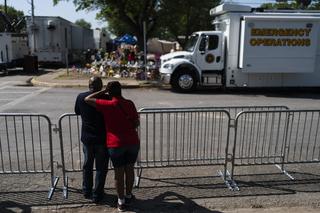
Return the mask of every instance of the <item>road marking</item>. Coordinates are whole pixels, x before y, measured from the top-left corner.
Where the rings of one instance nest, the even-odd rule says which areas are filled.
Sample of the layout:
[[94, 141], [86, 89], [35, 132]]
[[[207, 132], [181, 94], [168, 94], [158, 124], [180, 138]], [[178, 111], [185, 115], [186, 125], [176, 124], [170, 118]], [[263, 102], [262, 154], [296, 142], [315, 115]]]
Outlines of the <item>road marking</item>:
[[1, 92], [0, 90], [0, 94], [27, 94], [31, 92], [19, 91], [9, 91]]
[[0, 99], [0, 101], [11, 101], [16, 99]]
[[51, 88], [42, 88], [42, 89], [32, 92], [31, 93], [20, 98], [16, 99], [13, 101], [4, 105], [0, 106], [0, 111], [1, 111], [11, 108], [16, 105], [28, 99], [38, 95], [50, 89]]
[[3, 87], [5, 87], [3, 88], [10, 87], [5, 85], [10, 85], [14, 84], [21, 83], [20, 81], [7, 81], [5, 82], [1, 82], [0, 85], [0, 90], [2, 86]]
[[8, 82], [4, 82], [0, 83], [0, 87], [4, 86], [8, 84], [10, 84], [10, 82], [6, 81]]

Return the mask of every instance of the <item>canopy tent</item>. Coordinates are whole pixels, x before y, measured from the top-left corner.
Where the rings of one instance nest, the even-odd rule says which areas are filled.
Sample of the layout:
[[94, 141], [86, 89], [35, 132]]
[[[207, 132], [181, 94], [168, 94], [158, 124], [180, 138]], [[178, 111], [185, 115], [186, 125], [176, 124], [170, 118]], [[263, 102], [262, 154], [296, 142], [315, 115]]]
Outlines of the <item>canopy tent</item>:
[[128, 44], [133, 45], [137, 43], [137, 40], [132, 36], [128, 34], [125, 34], [125, 35], [121, 37], [118, 41], [118, 42]]
[[163, 40], [160, 40], [156, 38], [155, 38], [148, 40], [147, 45], [148, 53], [161, 54], [161, 55], [164, 54], [168, 53], [173, 49], [175, 50], [178, 43], [176, 42], [167, 41]]

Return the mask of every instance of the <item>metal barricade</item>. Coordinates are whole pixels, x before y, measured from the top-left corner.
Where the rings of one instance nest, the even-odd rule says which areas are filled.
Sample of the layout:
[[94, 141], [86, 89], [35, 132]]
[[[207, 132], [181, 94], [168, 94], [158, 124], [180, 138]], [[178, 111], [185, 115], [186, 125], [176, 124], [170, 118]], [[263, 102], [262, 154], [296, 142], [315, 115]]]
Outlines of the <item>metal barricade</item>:
[[54, 176], [53, 153], [51, 122], [47, 116], [38, 114], [10, 113], [0, 113], [0, 174], [25, 174], [48, 173], [51, 175], [50, 189], [48, 195], [48, 199], [51, 199], [59, 179], [60, 178]]
[[176, 111], [193, 110], [204, 110], [202, 111], [209, 110], [225, 110], [229, 112], [231, 119], [235, 119], [238, 113], [242, 111], [249, 111], [274, 110], [288, 110], [290, 109], [286, 106], [219, 106], [215, 107], [187, 107], [177, 108], [173, 107], [167, 108], [162, 108], [150, 107], [142, 108], [138, 111], [140, 112], [151, 111], [167, 111], [167, 110], [171, 111], [176, 110]]
[[233, 145], [231, 178], [234, 180], [234, 171], [236, 166], [261, 165], [276, 164], [279, 169], [291, 179], [295, 179], [284, 169], [284, 164], [311, 163], [319, 163], [320, 149], [320, 110], [289, 110], [285, 111], [250, 111], [240, 112], [237, 116], [235, 124], [235, 132]]
[[[139, 134], [141, 143], [139, 156], [135, 168], [137, 169], [136, 186], [140, 185], [139, 184], [143, 168], [176, 167], [206, 165], [224, 165], [224, 170], [218, 172], [231, 190], [229, 174], [227, 167], [232, 160], [230, 157], [232, 150], [229, 145], [229, 138], [234, 136], [234, 126], [231, 122], [237, 113], [244, 110], [287, 110], [288, 108], [284, 106], [236, 106], [234, 107], [201, 107], [179, 108], [144, 108], [139, 110], [140, 120]], [[63, 189], [64, 197], [67, 197], [68, 187], [68, 182], [67, 173], [72, 172], [78, 172], [82, 171], [82, 163], [83, 159], [82, 148], [82, 144], [80, 138], [81, 121], [80, 117], [72, 113], [67, 113], [59, 117], [59, 135], [61, 147], [61, 155], [64, 185]]]
[[80, 138], [81, 121], [80, 116], [73, 113], [67, 113], [60, 116], [58, 124], [59, 126], [59, 135], [61, 151], [61, 158], [63, 177], [63, 195], [66, 199], [68, 195], [68, 179], [67, 172], [77, 172], [82, 171], [82, 167], [83, 155], [82, 146]]
[[228, 149], [229, 137], [230, 114], [224, 110], [188, 110], [190, 109], [172, 110], [167, 109], [165, 110], [143, 110], [139, 111], [140, 117], [140, 127], [139, 131], [140, 141], [140, 151], [137, 163], [138, 173], [138, 186], [143, 168], [176, 167], [207, 165], [226, 165], [226, 153]]

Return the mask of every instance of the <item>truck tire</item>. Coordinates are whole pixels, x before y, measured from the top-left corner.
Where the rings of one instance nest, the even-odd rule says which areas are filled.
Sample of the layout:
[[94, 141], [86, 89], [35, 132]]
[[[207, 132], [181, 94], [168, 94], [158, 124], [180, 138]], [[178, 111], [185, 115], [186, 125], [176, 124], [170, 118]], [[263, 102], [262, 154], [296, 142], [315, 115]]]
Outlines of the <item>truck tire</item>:
[[175, 74], [173, 76], [171, 84], [173, 90], [175, 91], [184, 93], [194, 91], [197, 85], [197, 81], [195, 73], [189, 70], [182, 70], [184, 71], [179, 71]]

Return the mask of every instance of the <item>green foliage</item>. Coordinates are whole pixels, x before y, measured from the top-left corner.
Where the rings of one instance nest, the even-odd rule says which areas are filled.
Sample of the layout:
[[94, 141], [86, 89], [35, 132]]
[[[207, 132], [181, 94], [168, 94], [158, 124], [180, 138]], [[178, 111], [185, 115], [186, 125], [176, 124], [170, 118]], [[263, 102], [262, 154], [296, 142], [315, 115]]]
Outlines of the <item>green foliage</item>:
[[161, 23], [160, 31], [165, 32], [161, 35], [169, 38], [173, 36], [173, 39], [178, 40], [183, 44], [185, 41], [177, 38], [179, 36], [183, 36], [187, 38], [193, 32], [201, 30], [212, 30], [212, 25], [211, 23], [212, 19], [209, 15], [210, 9], [218, 5], [220, 1], [208, 0], [197, 1], [191, 0], [174, 0], [176, 1], [168, 0], [163, 0], [161, 6], [159, 22]]
[[[26, 23], [24, 19], [24, 13], [21, 11], [19, 11], [12, 7], [8, 6], [7, 9], [7, 16], [8, 20], [11, 24], [12, 25], [16, 32], [20, 32], [25, 31], [26, 27]], [[1, 18], [0, 21], [0, 32], [4, 32], [7, 27], [4, 18]], [[0, 5], [0, 9], [3, 14], [5, 13], [5, 10], [4, 5]]]
[[260, 7], [267, 9], [298, 9], [315, 10], [319, 10], [320, 8], [320, 0], [312, 0], [314, 1], [308, 0], [296, 0], [294, 1], [287, 2], [289, 1], [287, 1], [275, 3], [262, 4], [262, 6]]
[[88, 22], [83, 19], [79, 19], [75, 21], [75, 24], [79, 26], [84, 28], [91, 29], [91, 23]]
[[[143, 38], [143, 24], [145, 21], [146, 25], [147, 37], [156, 37], [175, 40], [180, 36], [184, 36], [188, 37], [193, 31], [202, 30], [210, 30], [211, 28], [209, 10], [218, 4], [219, 0], [204, 0], [200, 1], [190, 0], [72, 0], [78, 10], [84, 10], [97, 9], [101, 12], [97, 13], [97, 18], [108, 22], [110, 32], [118, 36], [128, 33], [134, 35], [138, 38], [139, 45], [142, 46]], [[63, 0], [52, 0], [55, 4]]]

